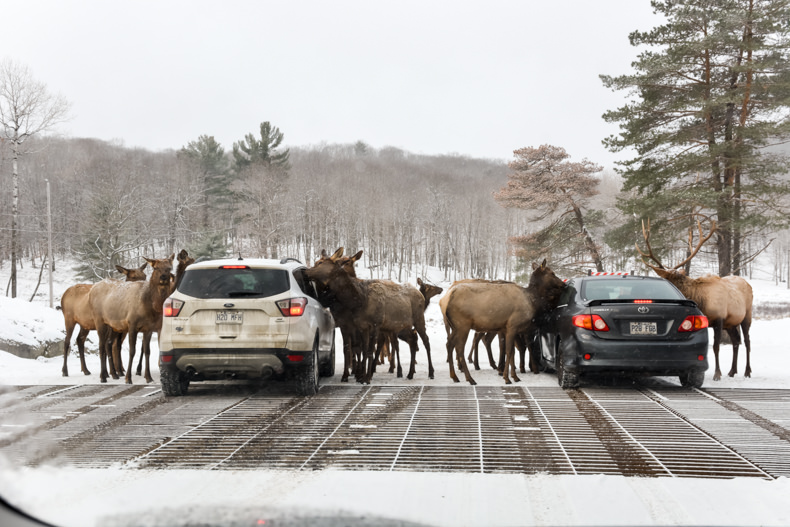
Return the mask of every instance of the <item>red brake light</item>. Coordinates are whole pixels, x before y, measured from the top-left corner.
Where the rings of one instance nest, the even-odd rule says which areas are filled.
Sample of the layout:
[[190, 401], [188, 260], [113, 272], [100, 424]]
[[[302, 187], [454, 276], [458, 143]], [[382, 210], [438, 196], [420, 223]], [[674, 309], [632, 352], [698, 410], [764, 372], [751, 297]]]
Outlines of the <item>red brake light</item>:
[[246, 265], [224, 265], [219, 268], [221, 269], [247, 269], [250, 267]]
[[640, 304], [653, 303], [653, 300], [649, 299], [637, 299], [633, 301], [635, 302], [634, 303]]
[[302, 315], [308, 302], [306, 298], [293, 298], [276, 302], [277, 305], [282, 315], [286, 317], [297, 317]]
[[709, 327], [709, 322], [707, 317], [703, 315], [690, 315], [682, 322], [678, 329], [679, 332], [689, 332], [698, 331]]
[[571, 319], [574, 326], [593, 331], [609, 331], [608, 325], [606, 323], [599, 315], [576, 315]]
[[180, 312], [184, 305], [183, 301], [171, 298], [167, 298], [164, 303], [163, 308], [163, 317], [174, 317], [178, 316]]

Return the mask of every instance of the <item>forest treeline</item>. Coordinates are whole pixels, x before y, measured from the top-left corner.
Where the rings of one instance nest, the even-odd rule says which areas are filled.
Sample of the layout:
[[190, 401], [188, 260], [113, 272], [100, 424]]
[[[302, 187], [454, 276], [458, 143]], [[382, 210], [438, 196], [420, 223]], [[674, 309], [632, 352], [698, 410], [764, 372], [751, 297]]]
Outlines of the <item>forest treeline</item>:
[[[363, 249], [372, 276], [411, 282], [429, 266], [441, 269], [446, 280], [468, 277], [518, 279], [531, 261], [545, 256], [567, 275], [594, 267], [584, 249], [547, 241], [540, 254], [517, 253], [509, 242], [540, 231], [552, 218], [536, 223], [533, 211], [505, 208], [493, 196], [507, 184], [510, 169], [505, 161], [477, 159], [459, 155], [418, 155], [394, 148], [375, 149], [364, 144], [328, 144], [290, 148], [287, 169], [232, 170], [232, 152], [222, 151], [221, 178], [208, 181], [206, 167], [182, 149], [157, 152], [94, 139], [42, 138], [31, 139], [31, 154], [20, 158], [20, 265], [40, 265], [45, 259], [48, 237], [47, 180], [50, 186], [54, 263], [64, 259], [81, 262], [83, 279], [94, 280], [117, 275], [114, 265], [138, 266], [143, 257], [162, 257], [186, 247], [195, 256], [294, 257], [311, 264], [323, 249], [331, 251], [342, 245], [348, 252]], [[606, 270], [632, 269], [636, 264], [633, 245], [642, 235], [637, 231], [615, 251], [604, 242], [606, 235], [625, 222], [615, 205], [622, 183], [615, 174], [599, 173], [598, 194], [586, 205], [585, 216], [591, 219], [588, 227], [599, 247]], [[0, 214], [3, 218], [0, 259], [3, 269], [8, 269], [9, 251], [10, 186], [6, 184], [8, 157], [0, 159], [3, 184], [0, 194]], [[785, 243], [776, 244], [777, 273], [784, 275]]]

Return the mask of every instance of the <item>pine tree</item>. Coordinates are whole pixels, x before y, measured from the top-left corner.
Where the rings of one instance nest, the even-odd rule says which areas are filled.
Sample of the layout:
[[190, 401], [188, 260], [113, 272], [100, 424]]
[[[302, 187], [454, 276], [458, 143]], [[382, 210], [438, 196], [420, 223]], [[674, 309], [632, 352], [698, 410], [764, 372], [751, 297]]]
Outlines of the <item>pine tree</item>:
[[648, 32], [633, 32], [630, 36], [631, 45], [653, 48], [642, 52], [633, 64], [634, 73], [617, 77], [600, 76], [606, 87], [627, 91], [633, 98], [629, 103], [604, 115], [606, 121], [620, 124], [620, 133], [603, 141], [612, 152], [634, 149], [637, 156], [620, 164], [626, 190], [633, 194], [618, 205], [634, 222], [622, 228], [627, 232], [639, 232], [638, 223], [649, 216], [655, 227], [663, 226], [684, 237], [697, 214], [710, 215], [717, 223], [716, 245], [720, 275], [737, 273], [752, 255], [743, 254], [744, 240], [760, 233], [769, 226], [786, 225], [786, 213], [777, 201], [790, 190], [781, 178], [786, 171], [787, 156], [765, 148], [785, 141], [790, 135], [790, 3], [786, 0], [655, 0], [650, 3], [668, 22]]
[[233, 143], [233, 155], [237, 171], [241, 171], [251, 165], [261, 165], [267, 168], [275, 168], [286, 174], [290, 167], [289, 162], [289, 148], [282, 151], [277, 151], [283, 141], [284, 135], [277, 127], [273, 127], [269, 121], [260, 123], [260, 140], [256, 139], [254, 134], [247, 134], [243, 140]]
[[[543, 145], [538, 148], [527, 147], [514, 151], [515, 160], [508, 164], [513, 172], [508, 176], [508, 184], [493, 196], [503, 207], [513, 207], [532, 211], [537, 221], [549, 218], [555, 220], [546, 232], [567, 232], [569, 225], [575, 226], [575, 237], [585, 247], [584, 251], [599, 272], [604, 270], [599, 248], [589, 230], [584, 211], [588, 199], [597, 194], [598, 180], [595, 175], [601, 171], [601, 167], [585, 159], [580, 162], [568, 162], [569, 156], [563, 148], [549, 145]], [[534, 245], [534, 241], [542, 238], [540, 234], [535, 236], [515, 238], [510, 241], [522, 245], [522, 252], [525, 247]]]
[[202, 210], [201, 221], [204, 230], [208, 229], [210, 225], [209, 217], [217, 215], [231, 205], [233, 198], [230, 188], [231, 178], [229, 161], [225, 154], [224, 148], [217, 142], [213, 136], [202, 135], [196, 140], [190, 142], [179, 151], [179, 156], [197, 165], [200, 179], [199, 184], [204, 197], [204, 205]]

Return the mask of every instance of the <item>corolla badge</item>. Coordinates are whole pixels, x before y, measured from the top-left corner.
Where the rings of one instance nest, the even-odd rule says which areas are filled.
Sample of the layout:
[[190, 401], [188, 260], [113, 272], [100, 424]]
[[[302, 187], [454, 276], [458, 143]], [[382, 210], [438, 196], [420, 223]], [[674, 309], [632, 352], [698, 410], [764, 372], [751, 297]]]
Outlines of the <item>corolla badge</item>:
[[638, 312], [641, 313], [647, 313], [649, 312], [649, 308], [645, 306], [641, 306], [638, 308]]

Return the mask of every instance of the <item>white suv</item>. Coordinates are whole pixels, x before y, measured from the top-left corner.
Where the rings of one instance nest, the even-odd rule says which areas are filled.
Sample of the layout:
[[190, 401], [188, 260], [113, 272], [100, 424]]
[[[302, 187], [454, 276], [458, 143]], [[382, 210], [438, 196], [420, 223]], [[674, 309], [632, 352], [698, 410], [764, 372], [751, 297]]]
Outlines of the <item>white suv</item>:
[[262, 379], [273, 377], [295, 381], [299, 394], [311, 395], [317, 392], [319, 376], [333, 376], [335, 367], [334, 321], [328, 309], [319, 303], [315, 286], [304, 274], [306, 267], [295, 259], [285, 258], [281, 261], [262, 259], [227, 259], [198, 262], [189, 266], [173, 294], [165, 301], [162, 329], [159, 336], [159, 358], [160, 380], [164, 394], [170, 396], [185, 395], [191, 381], [230, 379]]

